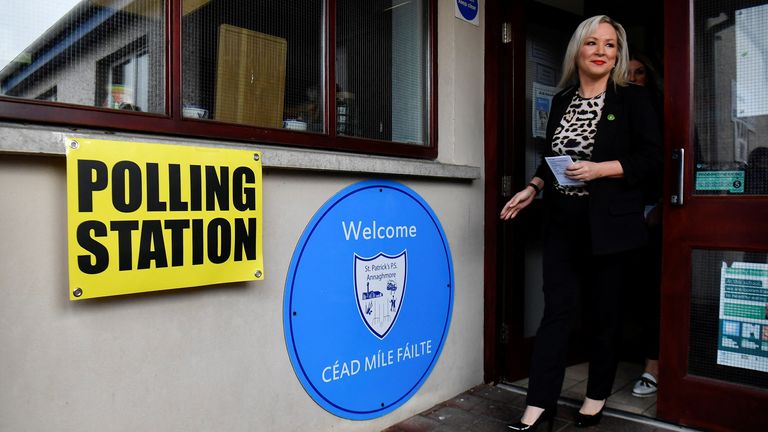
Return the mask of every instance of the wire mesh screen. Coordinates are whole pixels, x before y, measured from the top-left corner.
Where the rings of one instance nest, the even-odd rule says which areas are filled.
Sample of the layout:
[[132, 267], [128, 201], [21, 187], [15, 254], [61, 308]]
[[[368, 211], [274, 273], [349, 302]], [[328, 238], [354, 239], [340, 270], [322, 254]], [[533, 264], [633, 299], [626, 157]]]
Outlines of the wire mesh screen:
[[319, 0], [248, 1], [230, 0], [184, 0], [182, 24], [182, 64], [183, 116], [190, 118], [207, 119], [263, 127], [322, 132], [324, 123], [323, 52], [323, 2]]
[[768, 84], [768, 2], [742, 1], [698, 1], [693, 3], [695, 12], [695, 105], [694, 152], [695, 164], [694, 193], [722, 195], [768, 195]]
[[5, 8], [0, 16], [1, 35], [0, 40], [0, 94], [5, 96], [108, 108], [159, 113], [165, 112], [165, 1], [114, 2], [103, 0], [78, 1], [74, 0], [26, 0]]
[[422, 145], [427, 142], [427, 104], [429, 100], [427, 93], [427, 45], [428, 25], [427, 0], [337, 0], [336, 54], [336, 76], [337, 104], [336, 121], [338, 134]]
[[692, 279], [689, 356], [689, 372], [695, 375], [768, 389], [768, 253], [712, 250], [693, 250], [692, 255]]

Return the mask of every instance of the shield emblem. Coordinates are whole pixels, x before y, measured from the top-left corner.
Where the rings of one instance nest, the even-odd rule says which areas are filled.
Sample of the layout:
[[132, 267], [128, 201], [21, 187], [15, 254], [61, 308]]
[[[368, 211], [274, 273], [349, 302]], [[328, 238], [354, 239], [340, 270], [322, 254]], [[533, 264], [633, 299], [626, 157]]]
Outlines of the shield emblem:
[[400, 254], [393, 256], [385, 254], [381, 252], [373, 257], [365, 258], [354, 254], [355, 295], [358, 308], [361, 318], [371, 332], [380, 339], [384, 339], [395, 323], [403, 301], [407, 277], [407, 251], [403, 250]]

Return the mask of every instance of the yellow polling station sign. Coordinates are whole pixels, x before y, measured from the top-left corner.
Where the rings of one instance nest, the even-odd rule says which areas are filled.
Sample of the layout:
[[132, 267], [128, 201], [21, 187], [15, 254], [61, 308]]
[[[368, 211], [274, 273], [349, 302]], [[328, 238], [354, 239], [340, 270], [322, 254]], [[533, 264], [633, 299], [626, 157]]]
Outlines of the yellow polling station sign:
[[66, 138], [67, 171], [69, 299], [74, 300], [250, 280], [263, 280], [262, 205], [262, 166], [260, 153], [252, 151], [76, 138]]

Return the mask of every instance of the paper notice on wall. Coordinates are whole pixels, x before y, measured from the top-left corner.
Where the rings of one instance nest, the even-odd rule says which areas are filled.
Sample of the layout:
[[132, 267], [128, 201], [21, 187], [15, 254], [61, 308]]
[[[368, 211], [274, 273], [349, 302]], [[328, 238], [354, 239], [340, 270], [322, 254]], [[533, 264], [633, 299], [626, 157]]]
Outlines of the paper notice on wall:
[[532, 82], [532, 137], [546, 138], [546, 128], [550, 109], [553, 96], [560, 90], [558, 88], [541, 84], [537, 82]]
[[748, 117], [768, 114], [768, 86], [765, 85], [768, 80], [768, 29], [765, 25], [768, 20], [768, 4], [736, 11], [736, 44], [737, 88], [736, 113], [737, 117]]
[[723, 261], [721, 270], [719, 322], [717, 361], [718, 365], [768, 372], [768, 264], [740, 262], [734, 262], [730, 267]]

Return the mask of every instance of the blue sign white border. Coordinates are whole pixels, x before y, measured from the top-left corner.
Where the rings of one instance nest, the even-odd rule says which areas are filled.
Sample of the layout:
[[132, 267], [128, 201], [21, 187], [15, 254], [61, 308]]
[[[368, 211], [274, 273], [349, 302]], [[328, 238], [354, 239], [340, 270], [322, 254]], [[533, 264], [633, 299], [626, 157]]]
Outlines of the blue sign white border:
[[[330, 199], [317, 211], [300, 238], [291, 260], [286, 282], [284, 297], [283, 323], [286, 347], [294, 370], [302, 385], [312, 399], [327, 411], [340, 417], [352, 420], [368, 420], [380, 417], [393, 411], [409, 400], [426, 381], [437, 363], [448, 335], [452, 315], [455, 284], [452, 258], [446, 235], [437, 217], [427, 203], [414, 191], [398, 182], [383, 180], [367, 180], [349, 186], [339, 192]], [[347, 409], [329, 400], [313, 383], [296, 353], [295, 341], [292, 336], [292, 299], [298, 265], [302, 258], [307, 244], [318, 226], [334, 207], [342, 201], [359, 192], [376, 188], [396, 190], [415, 201], [428, 215], [441, 239], [443, 251], [446, 257], [449, 283], [448, 306], [442, 333], [431, 362], [417, 382], [401, 396], [389, 404], [383, 404], [377, 409], [363, 411]]]
[[[398, 307], [395, 317], [387, 329], [381, 334], [366, 321], [365, 314], [359, 301], [357, 304], [361, 319], [374, 336], [381, 340], [385, 338], [387, 334], [394, 326], [400, 314], [401, 307]], [[407, 255], [407, 250], [404, 250], [397, 255], [393, 256], [381, 252], [376, 256], [365, 258], [355, 254], [355, 260], [359, 260], [364, 262], [368, 262], [382, 256], [387, 258], [394, 259]], [[404, 273], [404, 280], [407, 280], [407, 259], [406, 262]], [[407, 288], [407, 284], [403, 284], [402, 289], [403, 292], [402, 297], [404, 297], [404, 293]], [[357, 266], [352, 267], [355, 269], [355, 274], [353, 275], [356, 281], [357, 275]]]
[[480, 7], [479, 0], [454, 0], [455, 10], [455, 16], [456, 18], [479, 27], [479, 17]]

